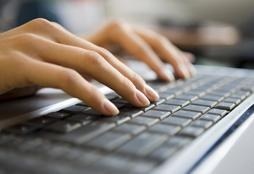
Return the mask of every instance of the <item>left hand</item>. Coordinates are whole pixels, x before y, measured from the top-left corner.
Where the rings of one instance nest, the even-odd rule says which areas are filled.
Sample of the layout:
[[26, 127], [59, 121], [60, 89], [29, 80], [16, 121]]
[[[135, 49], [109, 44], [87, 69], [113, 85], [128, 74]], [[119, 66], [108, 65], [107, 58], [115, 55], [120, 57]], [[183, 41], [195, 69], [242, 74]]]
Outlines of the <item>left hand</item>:
[[183, 52], [174, 46], [168, 39], [161, 35], [153, 31], [146, 29], [138, 27], [134, 27], [126, 23], [118, 21], [109, 22], [97, 32], [85, 38], [87, 39], [95, 44], [100, 46], [105, 47], [112, 45], [119, 45], [132, 55], [146, 63], [157, 75], [160, 79], [168, 81], [174, 80], [174, 76], [166, 73], [164, 66], [163, 61], [172, 65], [175, 72], [175, 75], [181, 78], [188, 78], [192, 76], [195, 72], [195, 68], [191, 63], [191, 59], [193, 58], [192, 54]]

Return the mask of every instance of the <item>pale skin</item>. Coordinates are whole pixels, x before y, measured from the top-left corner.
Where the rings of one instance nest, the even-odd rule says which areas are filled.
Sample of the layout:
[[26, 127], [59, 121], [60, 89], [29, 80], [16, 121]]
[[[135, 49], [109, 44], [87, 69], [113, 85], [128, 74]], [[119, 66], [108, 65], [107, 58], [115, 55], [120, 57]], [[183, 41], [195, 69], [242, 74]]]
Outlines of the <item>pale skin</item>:
[[35, 19], [21, 26], [0, 34], [0, 94], [2, 94], [16, 88], [35, 86], [58, 88], [63, 90], [67, 93], [82, 100], [97, 111], [109, 116], [118, 114], [119, 110], [93, 85], [89, 81], [90, 77], [104, 84], [112, 89], [132, 104], [139, 107], [143, 107], [148, 105], [159, 98], [158, 94], [150, 87], [146, 83], [141, 77], [126, 66], [115, 57], [112, 53], [105, 49], [106, 45], [115, 44], [119, 45], [132, 55], [143, 61], [157, 74], [159, 78], [168, 81], [173, 80], [173, 75], [166, 75], [163, 61], [172, 64], [176, 75], [182, 78], [187, 78], [193, 75], [194, 69], [190, 61], [191, 55], [182, 52], [175, 47], [166, 39], [162, 36], [152, 31], [145, 29], [133, 27], [125, 23], [117, 21], [112, 21], [108, 23], [96, 33], [85, 38], [79, 37], [71, 33], [58, 24], [42, 19]]

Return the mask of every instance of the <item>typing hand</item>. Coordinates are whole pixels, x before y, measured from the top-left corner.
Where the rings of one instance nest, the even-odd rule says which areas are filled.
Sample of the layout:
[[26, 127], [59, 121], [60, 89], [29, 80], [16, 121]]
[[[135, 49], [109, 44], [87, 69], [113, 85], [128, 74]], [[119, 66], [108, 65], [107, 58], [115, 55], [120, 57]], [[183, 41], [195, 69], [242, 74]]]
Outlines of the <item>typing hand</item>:
[[195, 69], [191, 63], [192, 56], [191, 54], [182, 52], [173, 45], [164, 37], [157, 33], [150, 30], [138, 27], [134, 27], [126, 23], [119, 21], [112, 21], [108, 23], [97, 32], [89, 36], [88, 35], [88, 40], [98, 45], [105, 47], [112, 45], [119, 45], [132, 55], [137, 58], [145, 62], [158, 76], [161, 79], [169, 81], [174, 79], [174, 75], [168, 75], [165, 71], [164, 65], [162, 61], [172, 64], [175, 71], [176, 76], [182, 78], [186, 78], [190, 77], [195, 73]]
[[148, 105], [149, 101], [154, 101], [158, 99], [158, 95], [153, 89], [149, 87], [141, 77], [135, 73], [122, 63], [108, 51], [101, 47], [97, 46], [90, 42], [76, 36], [69, 32], [59, 25], [43, 19], [36, 19], [21, 26], [0, 34], [0, 95], [13, 89], [31, 86], [51, 87], [63, 89], [67, 93], [75, 97], [79, 98], [98, 111], [106, 115], [116, 115], [119, 111], [99, 90], [88, 81], [85, 77], [90, 77], [101, 82], [114, 90], [125, 99], [134, 105], [142, 107]]

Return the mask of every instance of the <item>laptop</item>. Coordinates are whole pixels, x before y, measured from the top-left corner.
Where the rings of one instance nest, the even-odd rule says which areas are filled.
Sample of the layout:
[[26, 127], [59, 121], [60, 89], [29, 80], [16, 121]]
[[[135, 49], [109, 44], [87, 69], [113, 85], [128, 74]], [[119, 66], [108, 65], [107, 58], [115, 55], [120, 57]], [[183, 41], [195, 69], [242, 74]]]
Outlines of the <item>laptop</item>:
[[[147, 81], [160, 95], [160, 99], [145, 108], [137, 108], [131, 105], [107, 87], [98, 84], [98, 88], [120, 109], [120, 114], [116, 117], [104, 117], [81, 101], [65, 94], [61, 90], [51, 89], [41, 89], [36, 96], [0, 103], [0, 173], [32, 173], [44, 174], [53, 173], [92, 174], [135, 173], [139, 174], [146, 173], [156, 174], [177, 173], [214, 173], [228, 154], [236, 154], [236, 158], [245, 151], [243, 147], [231, 153], [234, 144], [240, 141], [241, 134], [248, 131], [253, 124], [254, 98], [254, 71], [250, 70], [196, 65], [198, 73], [192, 78], [185, 80], [177, 80], [172, 83], [166, 83], [156, 80], [155, 76], [146, 66], [141, 63], [131, 61], [127, 64], [144, 77]], [[227, 168], [233, 168], [232, 163], [225, 163]], [[217, 171], [224, 171], [225, 168]]]

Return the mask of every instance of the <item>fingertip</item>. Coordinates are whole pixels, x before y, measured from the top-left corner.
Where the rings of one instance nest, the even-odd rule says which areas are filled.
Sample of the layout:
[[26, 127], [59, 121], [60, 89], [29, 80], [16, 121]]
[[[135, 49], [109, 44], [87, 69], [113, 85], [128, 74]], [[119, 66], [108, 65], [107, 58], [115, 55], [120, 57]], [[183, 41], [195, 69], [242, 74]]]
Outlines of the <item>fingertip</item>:
[[137, 90], [136, 91], [136, 101], [138, 105], [138, 106], [142, 107], [147, 106], [151, 103], [150, 102], [147, 98], [141, 91]]
[[196, 68], [192, 65], [191, 64], [190, 69], [192, 76], [194, 76], [198, 73], [197, 72]]
[[175, 79], [174, 75], [172, 74], [174, 73], [168, 73], [164, 70], [161, 70], [158, 74], [159, 78], [162, 80], [169, 82], [173, 82]]
[[103, 114], [110, 116], [117, 116], [115, 115], [119, 114], [119, 110], [118, 109], [114, 104], [109, 101], [110, 100], [105, 99], [103, 103]]
[[150, 100], [151, 101], [157, 101], [159, 98], [159, 96], [157, 92], [149, 86], [147, 85], [146, 84], [145, 91], [146, 94]]
[[190, 73], [188, 72], [188, 68], [185, 66], [181, 66], [180, 69], [181, 77], [185, 79], [188, 79], [190, 77]]

